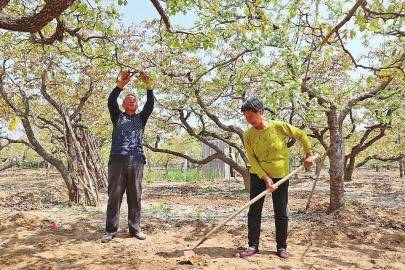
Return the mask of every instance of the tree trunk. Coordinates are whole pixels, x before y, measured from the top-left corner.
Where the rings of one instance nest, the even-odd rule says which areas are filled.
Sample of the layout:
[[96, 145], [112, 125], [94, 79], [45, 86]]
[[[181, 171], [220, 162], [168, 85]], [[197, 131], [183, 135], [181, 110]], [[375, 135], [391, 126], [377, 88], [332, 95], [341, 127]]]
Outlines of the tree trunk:
[[245, 189], [248, 192], [250, 192], [250, 174], [248, 170], [245, 170], [245, 171], [241, 173], [242, 172], [240, 172], [243, 178]]
[[352, 179], [354, 170], [355, 168], [355, 157], [352, 157], [348, 159], [348, 162], [345, 167], [344, 180], [346, 182], [350, 182], [354, 179]]
[[168, 174], [168, 165], [169, 161], [166, 161], [164, 166], [165, 170], [165, 174], [163, 175], [167, 176]]
[[342, 126], [339, 122], [337, 116], [336, 109], [332, 109], [327, 112], [328, 123], [330, 134], [330, 145], [328, 151], [328, 155], [330, 162], [330, 167], [329, 171], [330, 179], [330, 199], [329, 212], [336, 210], [344, 205], [345, 202], [344, 197], [344, 188], [343, 184], [344, 168], [344, 160], [345, 156], [344, 149], [343, 133]]
[[69, 200], [69, 202], [75, 204], [79, 203], [80, 199], [80, 195], [79, 190], [72, 176], [66, 168], [62, 162], [58, 162], [48, 161], [51, 165], [55, 167], [62, 177], [65, 183], [67, 189], [67, 193]]
[[399, 159], [399, 164], [400, 178], [403, 178], [404, 174], [404, 165], [405, 159], [401, 159], [400, 161]]
[[316, 161], [316, 166], [315, 177], [313, 185], [309, 196], [307, 202], [305, 209], [306, 210], [308, 210], [313, 194], [318, 180], [324, 163], [326, 157], [326, 153], [321, 156], [323, 157], [318, 158]]
[[[69, 200], [70, 203], [73, 204], [79, 204], [81, 200], [81, 192], [71, 174], [67, 171], [60, 171], [58, 168], [58, 170], [60, 174], [64, 180], [67, 187], [67, 193]], [[67, 183], [70, 183], [68, 186]]]
[[17, 159], [9, 158], [1, 164], [0, 165], [0, 171], [6, 170], [13, 167], [14, 166], [19, 164], [17, 163], [19, 163]]

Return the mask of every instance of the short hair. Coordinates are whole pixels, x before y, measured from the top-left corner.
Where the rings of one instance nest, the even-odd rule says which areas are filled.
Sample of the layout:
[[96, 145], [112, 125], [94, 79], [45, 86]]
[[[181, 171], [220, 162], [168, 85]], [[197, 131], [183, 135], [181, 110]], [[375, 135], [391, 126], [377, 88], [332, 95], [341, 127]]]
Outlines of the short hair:
[[130, 93], [131, 94], [127, 94], [124, 99], [123, 102], [124, 102], [126, 98], [131, 96], [135, 98], [136, 102], [138, 103], [139, 100], [138, 99], [137, 95]]
[[241, 110], [242, 112], [249, 111], [249, 110], [255, 112], [255, 113], [259, 112], [263, 112], [264, 108], [263, 103], [260, 98], [256, 97], [252, 97], [245, 99], [245, 100], [241, 108]]
[[125, 97], [125, 98], [131, 96], [137, 99], [137, 96], [134, 94], [127, 94]]

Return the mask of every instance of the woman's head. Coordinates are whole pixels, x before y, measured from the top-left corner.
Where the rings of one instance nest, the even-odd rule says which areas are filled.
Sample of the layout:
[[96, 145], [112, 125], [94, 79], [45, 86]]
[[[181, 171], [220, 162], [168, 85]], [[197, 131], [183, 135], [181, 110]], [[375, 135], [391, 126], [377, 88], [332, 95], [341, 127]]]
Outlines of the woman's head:
[[247, 98], [244, 102], [241, 108], [241, 110], [243, 113], [248, 123], [252, 125], [253, 127], [257, 128], [263, 125], [264, 119], [263, 113], [264, 109], [263, 102], [257, 97], [250, 97], [252, 98]]

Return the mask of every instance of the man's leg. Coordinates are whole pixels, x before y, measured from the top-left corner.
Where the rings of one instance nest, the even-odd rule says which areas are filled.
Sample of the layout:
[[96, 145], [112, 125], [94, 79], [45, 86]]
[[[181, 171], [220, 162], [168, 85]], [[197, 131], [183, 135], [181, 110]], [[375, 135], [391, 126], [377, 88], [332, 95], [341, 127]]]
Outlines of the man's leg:
[[[259, 200], [250, 206], [248, 214], [248, 232], [249, 248], [240, 253], [240, 257], [247, 257], [257, 253], [259, 244], [260, 233], [261, 227], [261, 215], [264, 201], [264, 197]], [[263, 180], [259, 178], [256, 174], [250, 174], [250, 199], [252, 199], [265, 190], [266, 186]]]
[[141, 210], [142, 183], [144, 166], [144, 161], [140, 159], [134, 159], [128, 166], [128, 177], [127, 188], [126, 195], [127, 193], [128, 213], [128, 222], [130, 236], [131, 235], [143, 240], [147, 237], [142, 233], [140, 228]]
[[[277, 190], [272, 193], [273, 207], [274, 208], [275, 220], [276, 234], [277, 250], [286, 250], [287, 246], [287, 241], [286, 243], [287, 238], [288, 222], [288, 211], [287, 207], [288, 203], [288, 189], [289, 181], [287, 181], [280, 185]], [[274, 183], [275, 183], [281, 179], [273, 179]]]
[[121, 207], [122, 198], [125, 191], [127, 172], [128, 157], [112, 156], [109, 161], [108, 166], [108, 179], [109, 177], [108, 194], [107, 214], [106, 223], [106, 233], [116, 233], [118, 229], [119, 223], [120, 205]]

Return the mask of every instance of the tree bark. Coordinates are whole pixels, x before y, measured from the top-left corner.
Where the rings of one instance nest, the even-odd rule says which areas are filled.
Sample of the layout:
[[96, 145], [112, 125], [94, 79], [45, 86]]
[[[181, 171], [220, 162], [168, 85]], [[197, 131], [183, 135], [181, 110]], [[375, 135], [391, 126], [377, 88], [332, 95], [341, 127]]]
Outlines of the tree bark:
[[243, 178], [245, 189], [248, 192], [250, 192], [250, 174], [248, 170], [244, 170], [241, 174]]
[[330, 134], [330, 145], [328, 151], [328, 155], [330, 162], [330, 167], [329, 171], [330, 179], [330, 203], [328, 211], [331, 212], [343, 206], [345, 202], [344, 195], [343, 177], [344, 175], [344, 159], [345, 155], [344, 150], [343, 134], [342, 125], [338, 119], [336, 109], [331, 109], [326, 112]]
[[[8, 14], [4, 12], [0, 12], [0, 28], [13, 31], [35, 33], [39, 31], [50, 22], [54, 19], [60, 16], [62, 12], [68, 8], [75, 0], [46, 0], [45, 4], [41, 10], [35, 14], [19, 16]], [[6, 6], [6, 4], [3, 5]]]
[[169, 161], [167, 160], [164, 165], [165, 170], [165, 174], [163, 175], [167, 176], [168, 174], [168, 165]]
[[17, 163], [19, 163], [17, 159], [9, 158], [1, 164], [0, 165], [0, 171], [3, 171], [13, 167], [14, 166], [19, 164]]
[[353, 173], [355, 168], [355, 157], [352, 157], [348, 159], [348, 162], [345, 167], [344, 177], [344, 181], [347, 182], [351, 182], [352, 180]]

